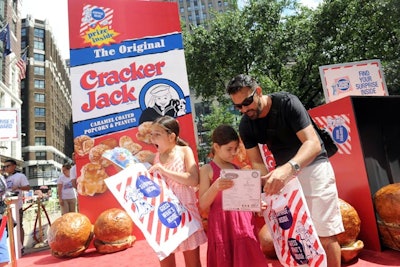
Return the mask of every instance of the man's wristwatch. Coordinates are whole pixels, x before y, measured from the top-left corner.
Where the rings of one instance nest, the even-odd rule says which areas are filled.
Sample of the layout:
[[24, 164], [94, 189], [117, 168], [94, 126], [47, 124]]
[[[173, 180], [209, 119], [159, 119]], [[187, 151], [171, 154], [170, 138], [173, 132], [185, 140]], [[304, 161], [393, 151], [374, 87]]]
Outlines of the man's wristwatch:
[[300, 172], [301, 168], [300, 165], [296, 162], [292, 160], [289, 160], [288, 162], [291, 166], [295, 175], [296, 175]]

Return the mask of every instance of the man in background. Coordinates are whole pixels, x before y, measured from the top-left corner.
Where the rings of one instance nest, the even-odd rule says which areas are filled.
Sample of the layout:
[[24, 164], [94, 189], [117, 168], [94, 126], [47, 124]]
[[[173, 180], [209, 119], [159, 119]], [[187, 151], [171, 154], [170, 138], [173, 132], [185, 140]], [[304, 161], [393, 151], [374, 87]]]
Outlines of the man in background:
[[15, 160], [11, 159], [5, 161], [4, 165], [4, 169], [7, 174], [6, 182], [7, 184], [7, 191], [17, 194], [18, 198], [17, 208], [19, 212], [20, 219], [18, 224], [20, 229], [20, 239], [22, 248], [21, 253], [24, 254], [24, 235], [25, 235], [23, 227], [23, 191], [27, 191], [31, 188], [28, 180], [26, 176], [22, 173], [16, 170], [17, 165]]

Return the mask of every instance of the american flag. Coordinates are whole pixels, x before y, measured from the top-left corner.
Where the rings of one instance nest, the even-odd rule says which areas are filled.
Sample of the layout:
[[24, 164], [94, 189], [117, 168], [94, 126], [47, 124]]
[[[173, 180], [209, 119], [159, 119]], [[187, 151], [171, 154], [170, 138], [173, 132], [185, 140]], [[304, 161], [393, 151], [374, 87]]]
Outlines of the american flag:
[[27, 58], [27, 49], [22, 55], [20, 59], [17, 61], [16, 66], [18, 67], [19, 71], [19, 80], [22, 80], [26, 78], [26, 74]]
[[3, 41], [4, 49], [4, 57], [12, 53], [11, 48], [10, 35], [9, 24], [7, 23], [0, 31], [0, 40]]

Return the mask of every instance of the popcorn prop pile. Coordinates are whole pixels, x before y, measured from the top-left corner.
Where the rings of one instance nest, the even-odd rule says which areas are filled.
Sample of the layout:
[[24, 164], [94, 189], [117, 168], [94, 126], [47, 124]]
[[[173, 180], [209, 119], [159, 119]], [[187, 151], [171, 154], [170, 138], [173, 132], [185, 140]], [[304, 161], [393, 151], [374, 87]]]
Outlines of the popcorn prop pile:
[[338, 241], [341, 247], [341, 256], [342, 262], [348, 262], [356, 258], [361, 250], [363, 249], [364, 245], [361, 240], [357, 240], [360, 230], [361, 221], [357, 212], [354, 207], [345, 201], [339, 198], [340, 204], [340, 209], [343, 223], [345, 231], [337, 236]]
[[261, 229], [258, 234], [258, 236], [260, 243], [261, 249], [265, 256], [272, 259], [277, 259], [276, 251], [275, 250], [273, 240], [268, 228], [267, 224], [264, 224], [264, 225]]
[[115, 166], [119, 170], [126, 168], [130, 165], [140, 162], [145, 163], [152, 162], [155, 153], [149, 150], [145, 149], [138, 142], [148, 143], [150, 139], [150, 130], [151, 122], [144, 125], [139, 125], [136, 140], [125, 134], [104, 139], [105, 140], [97, 139], [85, 135], [81, 135], [74, 138], [74, 149], [78, 157], [85, 158], [85, 163], [80, 169], [80, 175], [77, 180], [78, 183], [77, 188], [78, 193], [83, 196], [93, 196], [107, 192], [107, 187], [104, 181], [107, 178], [115, 174]]
[[378, 226], [381, 240], [384, 245], [395, 250], [400, 251], [400, 183], [394, 183], [383, 187], [376, 192], [374, 196], [374, 201], [375, 207], [378, 217]]
[[103, 211], [96, 220], [94, 226], [85, 214], [71, 212], [63, 215], [54, 221], [49, 230], [48, 237], [48, 241], [52, 256], [59, 258], [74, 258], [83, 254], [89, 246], [91, 241], [94, 240], [94, 245], [98, 253], [104, 254], [117, 252], [133, 246], [136, 237], [132, 235], [134, 226], [133, 222], [129, 216], [124, 210], [116, 208], [113, 208]]
[[112, 208], [104, 211], [99, 216], [96, 221], [94, 225], [94, 245], [99, 253], [106, 254], [124, 250], [130, 247], [132, 247], [136, 239], [136, 237], [132, 235], [133, 229], [133, 222], [129, 216], [124, 210], [116, 208]]
[[51, 253], [54, 257], [61, 258], [71, 258], [80, 256], [88, 247], [93, 237], [93, 227], [89, 219], [84, 215], [79, 213], [71, 212], [65, 214], [54, 221], [49, 230], [48, 237], [48, 243], [51, 249]]

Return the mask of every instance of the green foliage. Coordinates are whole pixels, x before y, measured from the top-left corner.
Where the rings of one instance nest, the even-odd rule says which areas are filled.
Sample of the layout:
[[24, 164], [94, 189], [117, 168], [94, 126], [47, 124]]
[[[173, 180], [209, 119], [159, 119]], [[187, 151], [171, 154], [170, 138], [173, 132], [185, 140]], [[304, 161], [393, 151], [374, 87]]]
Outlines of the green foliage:
[[235, 127], [238, 122], [239, 118], [239, 114], [233, 108], [231, 104], [225, 104], [219, 105], [213, 105], [211, 110], [213, 111], [209, 114], [205, 115], [201, 114], [200, 119], [202, 123], [202, 127], [204, 132], [203, 140], [207, 144], [200, 146], [197, 148], [200, 161], [204, 161], [205, 163], [207, 157], [210, 152], [211, 144], [211, 136], [213, 129], [222, 124], [227, 124], [231, 125]]
[[390, 94], [400, 94], [400, 10], [398, 0], [325, 0], [315, 11], [301, 6], [292, 0], [252, 0], [243, 9], [215, 15], [215, 20], [210, 21], [208, 31], [201, 27], [192, 29], [192, 34], [185, 33], [184, 41], [189, 83], [198, 95], [207, 100], [217, 100], [223, 102], [228, 102], [225, 90], [226, 83], [234, 76], [240, 73], [250, 74], [256, 76], [266, 93], [283, 90], [297, 94], [305, 106], [310, 108], [322, 104], [324, 99], [318, 66], [372, 59], [380, 59], [384, 70], [386, 83]]
[[237, 10], [218, 15], [210, 23], [208, 31], [201, 26], [196, 28], [192, 29], [192, 34], [185, 35], [185, 50], [189, 81], [190, 85], [194, 88], [197, 96], [201, 96], [207, 100], [212, 100], [216, 99], [223, 101], [226, 97], [225, 90], [225, 86], [227, 82], [232, 75], [239, 73], [250, 68], [247, 62], [252, 62], [253, 57], [248, 43], [250, 39], [249, 33], [242, 22], [241, 12]]
[[227, 124], [232, 125], [234, 126], [236, 121], [237, 115], [235, 115], [232, 107], [225, 104], [223, 105], [213, 105], [212, 108], [212, 112], [209, 114], [204, 116], [203, 119], [203, 124], [204, 128], [209, 130], [211, 131], [221, 124]]

